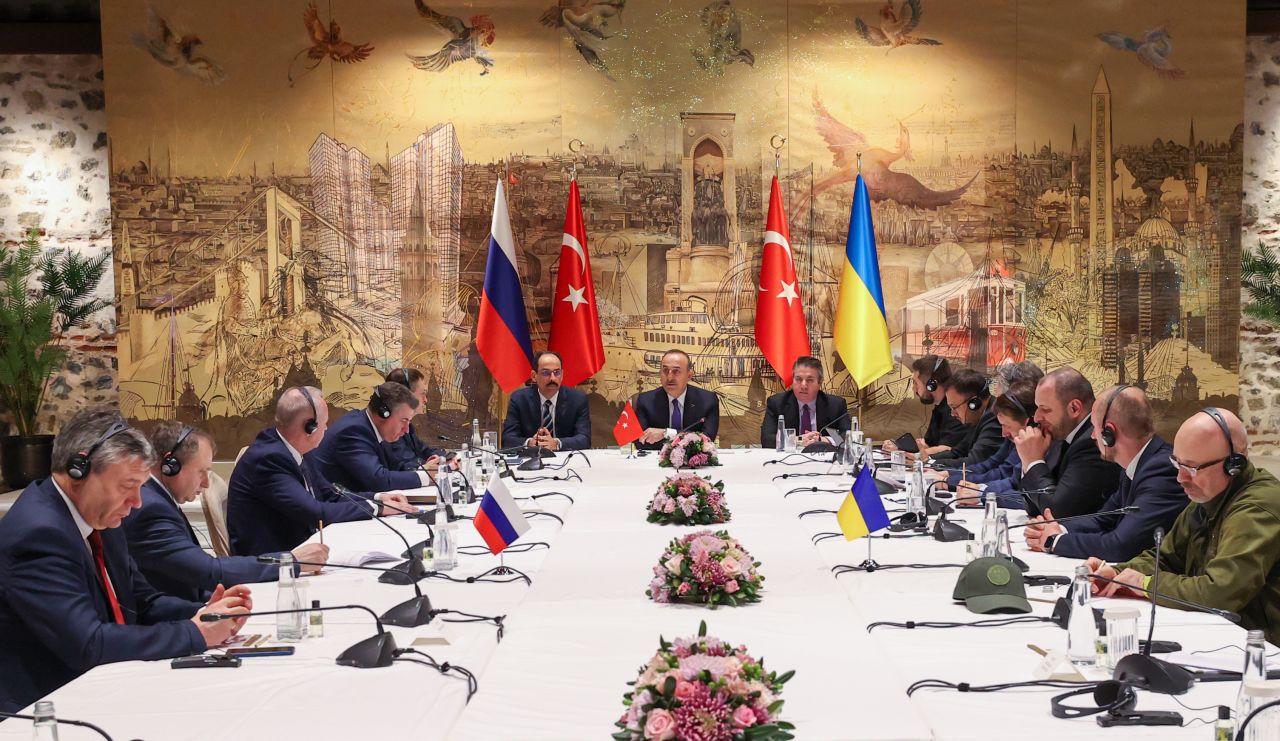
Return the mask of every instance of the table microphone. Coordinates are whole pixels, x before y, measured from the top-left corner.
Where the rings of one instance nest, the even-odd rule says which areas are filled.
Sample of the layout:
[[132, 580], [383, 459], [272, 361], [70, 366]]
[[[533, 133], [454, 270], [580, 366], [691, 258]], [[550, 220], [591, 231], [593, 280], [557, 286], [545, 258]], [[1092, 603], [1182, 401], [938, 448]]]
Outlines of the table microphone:
[[[88, 728], [99, 734], [108, 741], [113, 741], [112, 737], [99, 727], [89, 722], [69, 719], [60, 718], [56, 717], [50, 719], [59, 724], [63, 724], [83, 727]], [[26, 720], [35, 720], [35, 716], [31, 715], [5, 712], [0, 711], [0, 719], [7, 718]]]
[[[381, 622], [402, 627], [417, 627], [429, 623], [434, 613], [429, 597], [425, 596], [420, 589], [419, 584], [415, 581], [409, 584], [415, 589], [415, 597], [388, 609], [380, 618]], [[329, 567], [373, 571], [401, 575], [404, 573], [391, 568], [301, 561], [294, 560], [298, 565]], [[279, 564], [282, 558], [270, 554], [257, 556], [257, 561], [261, 563]]]
[[[511, 478], [518, 481], [515, 476], [505, 458], [507, 452], [517, 451], [521, 448], [495, 449], [478, 445], [476, 449], [494, 455], [497, 463], [501, 469], [498, 475], [501, 477]], [[461, 444], [460, 442], [444, 435], [437, 435], [437, 438], [441, 441]]]
[[934, 539], [943, 542], [952, 542], [973, 539], [973, 533], [960, 523], [947, 520], [946, 517], [950, 510], [947, 504], [964, 501], [980, 500], [984, 497], [978, 495], [973, 496], [955, 497], [949, 503], [945, 503], [931, 497], [927, 497], [926, 502], [937, 502], [941, 507], [937, 513], [938, 517], [935, 523], [932, 533]]
[[353, 604], [337, 606], [300, 608], [287, 610], [259, 611], [240, 613], [204, 613], [199, 616], [200, 622], [217, 622], [222, 620], [286, 614], [309, 613], [318, 611], [361, 610], [369, 613], [374, 619], [377, 629], [377, 634], [352, 645], [335, 658], [336, 664], [361, 668], [377, 668], [390, 666], [397, 648], [394, 638], [391, 633], [385, 631], [383, 624], [374, 611], [366, 606]]
[[1009, 526], [1009, 530], [1035, 525], [1064, 522], [1095, 516], [1119, 514], [1125, 514], [1139, 511], [1140, 508], [1136, 505], [1129, 505], [1115, 509], [1092, 513], [1082, 514], [1042, 520], [1035, 522], [1029, 522]]
[[[801, 452], [808, 454], [835, 452], [837, 451], [837, 447], [824, 439], [820, 439], [806, 446]], [[848, 409], [844, 414], [840, 415], [825, 426], [815, 425], [817, 429], [829, 432], [836, 428], [834, 426], [845, 418], [850, 416], [850, 412]], [[843, 442], [843, 434], [841, 438]]]
[[[422, 550], [430, 541], [424, 541], [412, 546], [399, 530], [371, 512], [371, 518], [397, 535], [406, 546], [406, 550], [410, 555], [406, 561], [390, 569], [379, 578], [379, 582], [401, 585], [412, 584], [425, 577], [425, 569], [422, 564]], [[355, 503], [361, 503], [369, 501], [356, 495], [340, 484], [331, 483], [332, 490], [344, 498]], [[405, 511], [399, 507], [383, 505], [396, 511]]]

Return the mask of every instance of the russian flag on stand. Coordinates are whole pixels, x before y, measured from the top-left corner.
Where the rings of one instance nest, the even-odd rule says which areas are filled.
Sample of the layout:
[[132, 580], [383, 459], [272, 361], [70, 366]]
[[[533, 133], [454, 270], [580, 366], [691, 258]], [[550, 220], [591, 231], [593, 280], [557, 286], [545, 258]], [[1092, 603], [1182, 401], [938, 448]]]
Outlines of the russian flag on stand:
[[491, 481], [473, 520], [475, 527], [493, 554], [497, 555], [531, 528], [529, 524], [500, 477], [494, 477]]
[[496, 186], [487, 261], [476, 335], [477, 347], [485, 364], [504, 391], [509, 393], [525, 383], [534, 365], [530, 334], [517, 265], [515, 246], [501, 178]]

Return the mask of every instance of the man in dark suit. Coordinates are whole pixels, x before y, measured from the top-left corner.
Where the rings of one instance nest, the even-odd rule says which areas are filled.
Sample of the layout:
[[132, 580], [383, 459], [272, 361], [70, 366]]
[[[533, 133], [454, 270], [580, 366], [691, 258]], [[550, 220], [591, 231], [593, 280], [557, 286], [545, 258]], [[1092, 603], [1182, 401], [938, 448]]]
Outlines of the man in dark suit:
[[[190, 600], [205, 600], [218, 584], [231, 585], [278, 580], [278, 565], [261, 563], [251, 556], [214, 556], [203, 549], [181, 506], [196, 499], [208, 487], [214, 452], [213, 440], [204, 431], [173, 421], [166, 421], [156, 425], [149, 440], [159, 456], [141, 490], [142, 505], [123, 520], [122, 527], [127, 537], [129, 551], [141, 572], [153, 586], [168, 594]], [[295, 561], [322, 564], [328, 559], [328, 546], [309, 542], [292, 550]], [[319, 573], [321, 565], [298, 565], [294, 569], [304, 573]]]
[[775, 447], [777, 439], [778, 415], [783, 417], [786, 429], [793, 429], [797, 431], [799, 447], [803, 447], [823, 439], [826, 429], [833, 426], [843, 436], [851, 429], [846, 400], [842, 397], [829, 395], [822, 391], [823, 369], [821, 362], [813, 356], [800, 356], [793, 365], [791, 389], [774, 395], [767, 400], [761, 431], [761, 446], [767, 448]]
[[122, 661], [162, 659], [199, 653], [237, 633], [244, 620], [199, 622], [200, 611], [243, 613], [253, 608], [248, 587], [217, 588], [207, 604], [164, 595], [148, 584], [130, 557], [120, 523], [128, 512], [139, 505], [139, 492], [156, 457], [144, 435], [128, 427], [113, 409], [88, 409], [70, 418], [53, 444], [51, 477], [29, 484], [0, 523], [0, 675], [0, 711], [15, 712], [98, 665]]
[[591, 443], [591, 422], [586, 394], [573, 388], [562, 388], [561, 383], [563, 376], [561, 355], [552, 351], [544, 351], [537, 357], [537, 367], [530, 373], [534, 386], [527, 386], [512, 392], [503, 428], [502, 445], [509, 447], [520, 445], [545, 448], [549, 450], [579, 450], [589, 448]]
[[326, 435], [328, 408], [318, 388], [288, 388], [278, 400], [275, 416], [276, 426], [260, 433], [237, 463], [229, 483], [227, 520], [231, 550], [238, 556], [287, 551], [306, 541], [316, 531], [318, 523], [342, 522], [395, 514], [410, 508], [403, 494], [392, 492], [373, 494], [359, 493], [353, 501], [337, 493], [327, 479], [304, 460], [304, 455], [314, 449]]
[[[424, 443], [411, 423], [405, 434], [396, 441], [383, 441], [383, 446], [387, 448], [389, 460], [398, 471], [415, 471], [425, 469], [434, 475], [446, 451], [436, 448]], [[426, 378], [422, 372], [413, 368], [394, 368], [386, 374], [385, 381], [389, 383], [397, 383], [410, 390], [419, 402], [418, 413], [426, 414], [428, 392]]]
[[1092, 384], [1078, 371], [1068, 366], [1049, 372], [1036, 387], [1036, 418], [1039, 427], [1029, 427], [1021, 431], [1014, 440], [1023, 469], [1021, 488], [1027, 494], [1029, 515], [1039, 515], [1048, 508], [1061, 517], [1098, 512], [1109, 494], [1117, 490], [1122, 469], [1116, 463], [1103, 459], [1093, 439], [1093, 430], [1090, 418], [1095, 399]]
[[1177, 471], [1169, 462], [1173, 447], [1154, 433], [1153, 414], [1143, 389], [1121, 385], [1109, 389], [1093, 404], [1091, 421], [1094, 438], [1103, 459], [1117, 463], [1123, 471], [1118, 488], [1101, 507], [1102, 512], [1133, 505], [1140, 507], [1137, 511], [1124, 514], [1096, 515], [1063, 524], [1043, 521], [1054, 519], [1053, 511], [1046, 508], [1043, 517], [1034, 517], [1023, 532], [1030, 549], [1078, 559], [1093, 557], [1115, 562], [1133, 558], [1151, 546], [1156, 528], [1168, 530], [1190, 501], [1177, 480]]
[[713, 393], [688, 384], [695, 373], [690, 356], [682, 350], [671, 349], [664, 354], [660, 362], [661, 387], [638, 394], [635, 406], [638, 421], [645, 431], [637, 446], [644, 449], [659, 449], [665, 441], [681, 431], [697, 431], [714, 440], [718, 432], [719, 398]]
[[328, 429], [319, 445], [305, 456], [314, 471], [328, 481], [355, 491], [387, 492], [428, 486], [432, 484], [431, 475], [425, 470], [401, 471], [383, 443], [399, 441], [407, 432], [419, 402], [409, 389], [398, 383], [391, 382], [376, 386], [365, 408], [348, 411]]
[[984, 461], [998, 451], [1003, 441], [1003, 431], [994, 409], [994, 398], [990, 391], [988, 379], [976, 371], [969, 369], [962, 369], [953, 376], [945, 392], [945, 398], [952, 413], [966, 429], [966, 435], [952, 448], [927, 457], [949, 468], [958, 468]]
[[[929, 456], [948, 450], [957, 445], [968, 435], [969, 431], [951, 412], [946, 400], [945, 392], [950, 383], [952, 374], [949, 361], [939, 355], [925, 355], [912, 362], [912, 390], [916, 398], [924, 405], [932, 405], [929, 421], [924, 435], [915, 439], [917, 449]], [[897, 450], [898, 446], [894, 441], [886, 440], [881, 448], [887, 451]]]

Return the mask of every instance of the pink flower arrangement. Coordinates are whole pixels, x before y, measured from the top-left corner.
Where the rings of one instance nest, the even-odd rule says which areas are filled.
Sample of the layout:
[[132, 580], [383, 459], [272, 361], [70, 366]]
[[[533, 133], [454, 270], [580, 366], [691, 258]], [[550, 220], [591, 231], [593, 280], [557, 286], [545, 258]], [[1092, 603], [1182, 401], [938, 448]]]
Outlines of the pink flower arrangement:
[[686, 432], [665, 443], [659, 454], [659, 467], [687, 468], [698, 468], [711, 465], [719, 465], [716, 446], [710, 438], [700, 432]]
[[794, 724], [778, 719], [784, 702], [780, 697], [783, 686], [795, 673], [790, 671], [780, 675], [765, 669], [763, 662], [749, 655], [745, 646], [734, 648], [728, 643], [706, 635], [706, 625], [703, 621], [697, 637], [668, 642], [660, 638], [659, 649], [644, 667], [631, 690], [624, 697], [625, 712], [615, 724], [620, 729], [611, 736], [618, 741], [785, 741], [793, 739]]
[[761, 601], [760, 592], [764, 578], [756, 569], [759, 565], [742, 546], [725, 531], [704, 530], [672, 539], [653, 570], [654, 575], [645, 594], [658, 603], [681, 602], [705, 604], [713, 608], [723, 604], [732, 606]]
[[661, 484], [648, 506], [647, 521], [661, 524], [706, 525], [727, 522], [731, 515], [725, 501], [722, 482], [713, 483], [692, 473], [678, 473]]

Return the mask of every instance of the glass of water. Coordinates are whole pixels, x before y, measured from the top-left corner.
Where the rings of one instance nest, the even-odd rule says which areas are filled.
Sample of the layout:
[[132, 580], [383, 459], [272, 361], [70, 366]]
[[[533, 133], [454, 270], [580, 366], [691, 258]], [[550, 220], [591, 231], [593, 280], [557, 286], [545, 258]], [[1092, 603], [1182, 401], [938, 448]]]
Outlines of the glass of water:
[[798, 438], [796, 429], [792, 428], [786, 428], [785, 433], [785, 452], [795, 452], [797, 448], [797, 442]]
[[896, 476], [901, 476], [905, 475], [905, 452], [900, 450], [894, 450], [891, 455], [892, 471]]
[[1107, 632], [1106, 665], [1108, 669], [1114, 669], [1117, 662], [1125, 656], [1137, 653], [1138, 646], [1137, 629], [1139, 611], [1135, 606], [1109, 606], [1103, 611]]

